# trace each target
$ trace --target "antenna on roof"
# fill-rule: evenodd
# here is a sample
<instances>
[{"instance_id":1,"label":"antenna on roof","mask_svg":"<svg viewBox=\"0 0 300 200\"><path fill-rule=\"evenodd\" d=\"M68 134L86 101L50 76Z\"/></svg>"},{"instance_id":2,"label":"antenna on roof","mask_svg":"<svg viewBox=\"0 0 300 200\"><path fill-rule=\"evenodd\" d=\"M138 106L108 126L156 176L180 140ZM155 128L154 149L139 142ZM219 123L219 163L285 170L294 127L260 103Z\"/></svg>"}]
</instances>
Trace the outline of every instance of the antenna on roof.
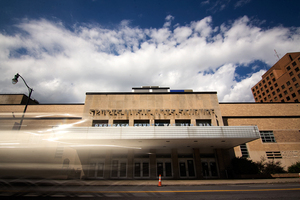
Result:
<instances>
[{"instance_id":1,"label":"antenna on roof","mask_svg":"<svg viewBox=\"0 0 300 200\"><path fill-rule=\"evenodd\" d=\"M280 60L279 56L276 50L274 48L275 55L278 59L279 60Z\"/></svg>"}]
</instances>

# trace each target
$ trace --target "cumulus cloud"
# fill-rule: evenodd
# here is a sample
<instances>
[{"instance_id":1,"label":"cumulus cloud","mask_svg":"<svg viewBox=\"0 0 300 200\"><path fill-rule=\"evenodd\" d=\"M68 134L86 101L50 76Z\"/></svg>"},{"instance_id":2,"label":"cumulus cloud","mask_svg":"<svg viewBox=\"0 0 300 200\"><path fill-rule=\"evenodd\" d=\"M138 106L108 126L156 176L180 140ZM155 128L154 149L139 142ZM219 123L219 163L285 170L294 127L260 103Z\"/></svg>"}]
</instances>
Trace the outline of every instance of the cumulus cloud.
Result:
<instances>
[{"instance_id":1,"label":"cumulus cloud","mask_svg":"<svg viewBox=\"0 0 300 200\"><path fill-rule=\"evenodd\" d=\"M193 89L197 91L217 91L219 101L254 101L250 89L255 83L259 81L264 71L257 71L257 67L248 65L256 60L272 66L276 61L273 49L283 52L299 51L300 35L300 28L273 27L268 29L264 29L252 24L247 15L232 22L227 22L219 26L213 27L213 18L209 16L201 20L192 22L183 26L178 25L171 27L173 16L169 15L165 19L164 27L144 29L130 26L130 21L124 20L115 28L108 29L95 24L75 25L72 30L65 27L62 22L55 22L43 19L37 20L24 19L21 23L15 25L18 29L14 35L0 33L0 75L1 93L26 93L26 88L22 83L15 85L11 85L11 79L16 72L20 73L34 89L33 97L43 103L55 103L84 102L85 92L122 91L131 91L132 86L152 85L169 86L174 89ZM241 65L252 69L252 73L243 76L242 81L237 81L235 69Z\"/></svg>"}]
</instances>

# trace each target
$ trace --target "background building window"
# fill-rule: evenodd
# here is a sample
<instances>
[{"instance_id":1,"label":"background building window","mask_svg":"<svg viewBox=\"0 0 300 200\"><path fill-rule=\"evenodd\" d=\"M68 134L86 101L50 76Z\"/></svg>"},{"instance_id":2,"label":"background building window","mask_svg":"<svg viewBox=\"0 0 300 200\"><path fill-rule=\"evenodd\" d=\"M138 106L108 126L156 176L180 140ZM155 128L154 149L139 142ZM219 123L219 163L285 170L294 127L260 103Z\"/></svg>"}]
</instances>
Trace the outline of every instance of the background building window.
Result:
<instances>
[{"instance_id":1,"label":"background building window","mask_svg":"<svg viewBox=\"0 0 300 200\"><path fill-rule=\"evenodd\" d=\"M267 143L274 142L272 143L276 142L275 139L273 132L274 131L260 131L260 135L262 140L262 142Z\"/></svg>"},{"instance_id":2,"label":"background building window","mask_svg":"<svg viewBox=\"0 0 300 200\"><path fill-rule=\"evenodd\" d=\"M248 148L247 150L247 146L245 143L240 145L241 153L243 158L248 158L249 157Z\"/></svg>"},{"instance_id":3,"label":"background building window","mask_svg":"<svg viewBox=\"0 0 300 200\"><path fill-rule=\"evenodd\" d=\"M266 154L268 159L281 159L282 157L281 152L279 151L267 151Z\"/></svg>"}]
</instances>

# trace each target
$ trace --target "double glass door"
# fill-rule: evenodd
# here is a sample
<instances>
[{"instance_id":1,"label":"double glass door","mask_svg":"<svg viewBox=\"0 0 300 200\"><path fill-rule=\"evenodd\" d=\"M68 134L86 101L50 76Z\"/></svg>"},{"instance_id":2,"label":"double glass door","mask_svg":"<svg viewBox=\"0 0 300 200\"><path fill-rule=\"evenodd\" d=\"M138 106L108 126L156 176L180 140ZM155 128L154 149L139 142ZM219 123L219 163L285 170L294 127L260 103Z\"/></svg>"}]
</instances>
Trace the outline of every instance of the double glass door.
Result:
<instances>
[{"instance_id":1,"label":"double glass door","mask_svg":"<svg viewBox=\"0 0 300 200\"><path fill-rule=\"evenodd\" d=\"M183 178L194 178L196 176L195 173L194 160L192 159L180 159L179 162L179 167L180 177Z\"/></svg>"},{"instance_id":2,"label":"double glass door","mask_svg":"<svg viewBox=\"0 0 300 200\"><path fill-rule=\"evenodd\" d=\"M157 163L157 178L160 174L162 177L171 178L173 176L172 173L172 167L171 160L158 160Z\"/></svg>"},{"instance_id":3,"label":"double glass door","mask_svg":"<svg viewBox=\"0 0 300 200\"><path fill-rule=\"evenodd\" d=\"M216 159L204 159L203 161L203 158L201 162L202 164L202 173L204 174L202 174L204 178L217 178L218 176L218 171L217 164L215 160Z\"/></svg>"},{"instance_id":4,"label":"double glass door","mask_svg":"<svg viewBox=\"0 0 300 200\"><path fill-rule=\"evenodd\" d=\"M135 160L134 163L134 177L139 178L149 177L149 171L150 173L149 168L150 170L149 160Z\"/></svg>"},{"instance_id":5,"label":"double glass door","mask_svg":"<svg viewBox=\"0 0 300 200\"><path fill-rule=\"evenodd\" d=\"M127 176L127 164L126 160L120 159L121 160L117 159L113 159L115 160L112 160L111 171L111 177L114 178L126 178Z\"/></svg>"},{"instance_id":6,"label":"double glass door","mask_svg":"<svg viewBox=\"0 0 300 200\"><path fill-rule=\"evenodd\" d=\"M99 161L101 162L91 162L89 166L88 177L91 178L103 178L104 176L104 161Z\"/></svg>"}]
</instances>

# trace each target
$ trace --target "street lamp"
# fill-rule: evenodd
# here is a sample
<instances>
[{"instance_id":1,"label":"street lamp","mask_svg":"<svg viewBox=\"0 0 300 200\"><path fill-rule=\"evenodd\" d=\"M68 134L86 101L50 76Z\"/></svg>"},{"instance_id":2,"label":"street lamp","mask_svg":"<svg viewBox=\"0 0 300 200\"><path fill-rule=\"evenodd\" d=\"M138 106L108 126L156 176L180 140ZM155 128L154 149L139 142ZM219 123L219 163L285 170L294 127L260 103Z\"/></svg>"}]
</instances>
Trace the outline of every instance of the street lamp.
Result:
<instances>
[{"instance_id":1,"label":"street lamp","mask_svg":"<svg viewBox=\"0 0 300 200\"><path fill-rule=\"evenodd\" d=\"M25 84L28 89L29 93L28 97L23 113L22 117L20 121L20 123L18 129L19 130L20 130L24 117L25 113L27 109L28 104L32 93L33 91L33 89L29 87L24 78L20 75L18 74L20 73L17 73L12 80L12 84L16 84L18 82L18 78L21 77L21 78Z\"/></svg>"}]
</instances>

